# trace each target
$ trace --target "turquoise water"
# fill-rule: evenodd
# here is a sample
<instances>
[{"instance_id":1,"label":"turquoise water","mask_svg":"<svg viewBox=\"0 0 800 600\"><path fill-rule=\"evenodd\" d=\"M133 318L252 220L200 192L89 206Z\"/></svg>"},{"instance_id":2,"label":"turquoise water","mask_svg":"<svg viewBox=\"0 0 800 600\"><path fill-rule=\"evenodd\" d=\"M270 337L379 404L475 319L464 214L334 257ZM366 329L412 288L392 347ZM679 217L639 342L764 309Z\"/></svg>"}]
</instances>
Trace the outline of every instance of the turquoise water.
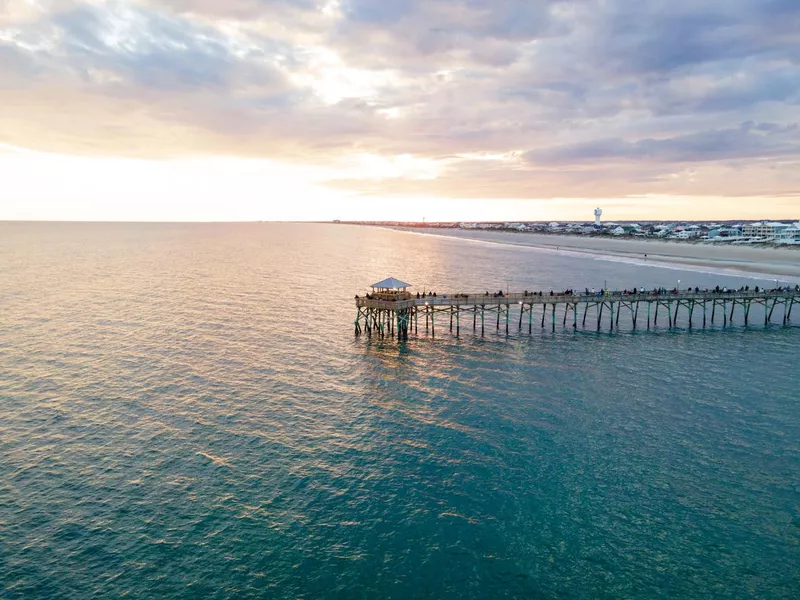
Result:
<instances>
[{"instance_id":1,"label":"turquoise water","mask_svg":"<svg viewBox=\"0 0 800 600\"><path fill-rule=\"evenodd\" d=\"M438 290L511 288L524 289L645 285L763 285L771 282L588 259L549 252L345 226L305 225L128 225L0 224L0 598L20 598L660 598L796 598L800 589L800 427L797 326L619 333L535 329L533 336L421 336L403 344L353 337L353 295L390 274Z\"/></svg>"}]
</instances>

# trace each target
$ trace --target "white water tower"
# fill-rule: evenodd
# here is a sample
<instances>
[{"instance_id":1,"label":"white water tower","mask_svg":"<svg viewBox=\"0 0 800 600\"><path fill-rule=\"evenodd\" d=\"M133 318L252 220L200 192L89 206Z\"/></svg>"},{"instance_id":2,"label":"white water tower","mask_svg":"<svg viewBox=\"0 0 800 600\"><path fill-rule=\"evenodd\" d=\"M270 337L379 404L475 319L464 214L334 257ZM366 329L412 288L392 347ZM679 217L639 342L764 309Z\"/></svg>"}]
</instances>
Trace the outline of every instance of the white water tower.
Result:
<instances>
[{"instance_id":1,"label":"white water tower","mask_svg":"<svg viewBox=\"0 0 800 600\"><path fill-rule=\"evenodd\" d=\"M599 207L594 210L595 221L595 225L596 227L600 227L601 223L600 219L603 211Z\"/></svg>"}]
</instances>

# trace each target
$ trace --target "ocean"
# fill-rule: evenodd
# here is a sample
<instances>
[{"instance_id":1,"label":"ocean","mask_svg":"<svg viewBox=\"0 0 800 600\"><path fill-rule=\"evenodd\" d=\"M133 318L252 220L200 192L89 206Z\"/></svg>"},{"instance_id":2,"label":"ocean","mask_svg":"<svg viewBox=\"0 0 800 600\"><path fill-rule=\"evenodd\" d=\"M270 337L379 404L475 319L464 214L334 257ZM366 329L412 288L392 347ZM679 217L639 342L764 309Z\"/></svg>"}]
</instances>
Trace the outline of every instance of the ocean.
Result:
<instances>
[{"instance_id":1,"label":"ocean","mask_svg":"<svg viewBox=\"0 0 800 600\"><path fill-rule=\"evenodd\" d=\"M697 270L684 271L549 251L342 225L302 224L109 224L1 223L0 228L0 599L160 598L797 598L800 593L800 327L781 325L700 329L613 332L534 327L534 334L448 334L412 336L407 342L354 336L354 296L390 274L414 285L413 291L651 287L773 285L768 281Z\"/></svg>"}]
</instances>

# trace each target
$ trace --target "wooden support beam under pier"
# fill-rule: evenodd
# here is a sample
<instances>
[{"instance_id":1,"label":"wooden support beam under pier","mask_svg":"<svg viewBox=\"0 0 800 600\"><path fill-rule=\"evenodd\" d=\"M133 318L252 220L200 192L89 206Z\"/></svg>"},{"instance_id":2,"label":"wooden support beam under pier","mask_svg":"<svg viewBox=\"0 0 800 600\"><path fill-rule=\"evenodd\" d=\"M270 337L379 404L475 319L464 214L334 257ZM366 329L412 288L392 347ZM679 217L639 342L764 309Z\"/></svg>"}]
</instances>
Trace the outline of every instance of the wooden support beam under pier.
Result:
<instances>
[{"instance_id":1,"label":"wooden support beam under pier","mask_svg":"<svg viewBox=\"0 0 800 600\"><path fill-rule=\"evenodd\" d=\"M790 323L793 306L800 297L800 289L764 291L694 292L613 293L599 294L563 294L543 295L527 293L495 295L481 294L452 294L416 298L407 293L405 297L396 299L356 297L357 314L354 324L355 335L395 337L399 340L407 340L411 329L417 336L420 312L425 320L425 332L435 337L435 316L437 312L448 312L451 332L460 337L461 311L472 313L473 331L477 333L477 320L480 313L481 336L485 335L485 313L494 313L497 333L501 332L501 320L505 322L505 335L509 334L512 307L516 306L519 313L514 315L520 333L527 313L528 333L532 334L533 312L541 305L541 327L544 328L550 310L551 331L555 331L558 316L565 329L571 312L573 329L578 329L578 312L583 305L582 325L585 329L588 313L594 310L597 332L602 329L603 311L609 310L609 332L628 324L635 330L641 304L646 303L647 330L651 329L651 308L656 304L652 327L657 327L660 306L667 310L669 328L677 327L680 309L685 307L688 318L685 328L694 328L694 312L702 308L702 327L706 328L709 302L711 307L710 324L714 325L717 318L717 307L723 312L723 328L734 322L737 306L741 306L744 326L749 326L751 313L757 308L763 312L765 326L771 324L776 307L782 306L781 322L784 326Z\"/></svg>"}]
</instances>

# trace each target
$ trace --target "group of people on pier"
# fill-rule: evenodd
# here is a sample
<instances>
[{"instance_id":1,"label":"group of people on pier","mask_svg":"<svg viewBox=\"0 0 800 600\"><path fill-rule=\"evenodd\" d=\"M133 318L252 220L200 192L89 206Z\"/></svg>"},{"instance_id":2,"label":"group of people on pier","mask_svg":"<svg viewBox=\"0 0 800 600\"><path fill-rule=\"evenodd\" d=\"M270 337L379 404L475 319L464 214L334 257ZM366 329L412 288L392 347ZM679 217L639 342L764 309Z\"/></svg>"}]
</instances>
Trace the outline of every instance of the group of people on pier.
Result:
<instances>
[{"instance_id":1,"label":"group of people on pier","mask_svg":"<svg viewBox=\"0 0 800 600\"><path fill-rule=\"evenodd\" d=\"M676 287L669 289L665 287L658 287L648 291L644 287L619 290L615 290L587 288L581 293L571 289L556 292L551 289L547 295L542 291L523 291L523 297L561 296L587 296L591 297L622 296L636 296L640 295L663 296L685 294L732 294L752 291L748 284L737 289L725 286L721 287L717 285L712 289L695 287L691 287L681 290ZM756 286L752 289L753 293L800 293L800 285L791 286L787 285L768 289ZM484 297L506 298L509 294L499 290L492 293L486 291ZM437 298L437 292L428 292L416 293L416 299ZM405 298L389 298L381 297L377 298L372 294L367 293L365 298L369 300L375 299L392 301ZM461 299L469 299L469 294L458 293L449 296L450 298ZM443 295L442 299L447 299L448 295ZM358 294L354 298L359 299Z\"/></svg>"},{"instance_id":2,"label":"group of people on pier","mask_svg":"<svg viewBox=\"0 0 800 600\"><path fill-rule=\"evenodd\" d=\"M391 302L400 301L404 301L410 299L411 295L404 292L403 295L385 295L377 296L374 294L367 293L365 296L365 299L370 300L379 300ZM356 294L354 299L358 300L360 296ZM418 293L415 297L420 298L420 294Z\"/></svg>"},{"instance_id":3,"label":"group of people on pier","mask_svg":"<svg viewBox=\"0 0 800 600\"><path fill-rule=\"evenodd\" d=\"M576 295L574 290L569 289L559 292L554 292L552 289L549 293L549 296L555 296ZM543 296L543 291L535 292L530 292L527 290L525 290L522 295L526 297L531 296Z\"/></svg>"}]
</instances>

